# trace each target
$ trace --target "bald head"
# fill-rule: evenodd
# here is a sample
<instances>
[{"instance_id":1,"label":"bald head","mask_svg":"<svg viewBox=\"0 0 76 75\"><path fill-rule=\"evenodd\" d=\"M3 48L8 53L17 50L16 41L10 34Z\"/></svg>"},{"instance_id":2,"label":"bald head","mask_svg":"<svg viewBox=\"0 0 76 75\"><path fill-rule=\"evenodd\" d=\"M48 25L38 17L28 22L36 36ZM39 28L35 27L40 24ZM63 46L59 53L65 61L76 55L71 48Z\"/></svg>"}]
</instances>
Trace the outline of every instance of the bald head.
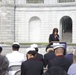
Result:
<instances>
[{"instance_id":1,"label":"bald head","mask_svg":"<svg viewBox=\"0 0 76 75\"><path fill-rule=\"evenodd\" d=\"M55 55L58 56L59 55L63 55L64 51L65 50L61 47L57 48L53 51L55 51Z\"/></svg>"}]
</instances>

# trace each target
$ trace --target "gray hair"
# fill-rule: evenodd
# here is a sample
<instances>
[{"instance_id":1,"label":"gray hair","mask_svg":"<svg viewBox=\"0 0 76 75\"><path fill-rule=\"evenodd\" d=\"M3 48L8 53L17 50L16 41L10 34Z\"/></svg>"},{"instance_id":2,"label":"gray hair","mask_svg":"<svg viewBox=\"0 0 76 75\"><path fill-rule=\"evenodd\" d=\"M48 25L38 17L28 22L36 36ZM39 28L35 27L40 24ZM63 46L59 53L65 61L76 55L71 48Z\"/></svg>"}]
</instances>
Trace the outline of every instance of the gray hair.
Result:
<instances>
[{"instance_id":1,"label":"gray hair","mask_svg":"<svg viewBox=\"0 0 76 75\"><path fill-rule=\"evenodd\" d=\"M0 75L5 75L8 69L9 63L8 59L4 56L0 55Z\"/></svg>"}]
</instances>

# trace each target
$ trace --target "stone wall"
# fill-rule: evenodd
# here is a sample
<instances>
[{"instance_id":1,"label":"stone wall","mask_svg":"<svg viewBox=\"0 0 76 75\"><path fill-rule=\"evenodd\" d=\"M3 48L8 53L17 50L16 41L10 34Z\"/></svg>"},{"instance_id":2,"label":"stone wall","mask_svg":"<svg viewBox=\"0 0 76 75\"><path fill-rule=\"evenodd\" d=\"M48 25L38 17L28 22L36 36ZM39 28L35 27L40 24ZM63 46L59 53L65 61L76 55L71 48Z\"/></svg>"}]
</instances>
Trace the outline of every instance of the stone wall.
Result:
<instances>
[{"instance_id":1,"label":"stone wall","mask_svg":"<svg viewBox=\"0 0 76 75\"><path fill-rule=\"evenodd\" d=\"M14 40L14 4L13 6L14 2L13 0L2 0L1 7L0 6L1 10L1 19L0 32L1 32L0 35L0 42L13 42Z\"/></svg>"},{"instance_id":2,"label":"stone wall","mask_svg":"<svg viewBox=\"0 0 76 75\"><path fill-rule=\"evenodd\" d=\"M57 4L57 2L56 0L51 1L50 4L48 4L49 0L45 3L44 1L45 4L26 4L26 1L24 0L2 0L2 3L0 7L0 14L1 12L0 17L1 17L0 20L0 42L11 42L16 41L26 43L31 42L30 39L30 38L34 38L37 34L37 32L32 33L36 35L30 36L31 32L30 30L34 30L37 28L32 27L32 29L30 29L30 19L33 17L38 17L40 20L41 21L40 26L40 37L39 35L40 39L39 42L48 42L48 38L50 33L52 33L52 29L56 27L59 29L59 34L61 38L61 30L60 21L63 16L69 16L72 20L72 43L76 43L76 37L75 39L76 35L76 4L72 3L74 4L69 3L67 4ZM54 4L55 2L56 4ZM15 5L16 3L16 7ZM32 42L34 42L33 40ZM37 37L36 38L37 40Z\"/></svg>"}]
</instances>

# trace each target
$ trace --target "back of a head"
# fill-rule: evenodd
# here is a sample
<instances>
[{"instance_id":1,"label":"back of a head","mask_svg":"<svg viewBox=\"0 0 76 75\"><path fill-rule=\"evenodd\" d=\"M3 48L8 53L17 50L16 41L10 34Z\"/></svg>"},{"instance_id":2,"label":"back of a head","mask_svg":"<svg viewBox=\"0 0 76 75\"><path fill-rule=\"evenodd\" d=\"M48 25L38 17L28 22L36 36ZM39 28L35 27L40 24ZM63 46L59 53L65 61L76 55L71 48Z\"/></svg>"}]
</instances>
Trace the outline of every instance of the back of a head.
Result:
<instances>
[{"instance_id":1,"label":"back of a head","mask_svg":"<svg viewBox=\"0 0 76 75\"><path fill-rule=\"evenodd\" d=\"M20 47L18 44L13 44L12 47L12 49L18 51Z\"/></svg>"},{"instance_id":2,"label":"back of a head","mask_svg":"<svg viewBox=\"0 0 76 75\"><path fill-rule=\"evenodd\" d=\"M46 52L51 52L49 51L54 50L52 46L51 47L52 43L51 43L49 44L48 44L46 48Z\"/></svg>"},{"instance_id":3,"label":"back of a head","mask_svg":"<svg viewBox=\"0 0 76 75\"><path fill-rule=\"evenodd\" d=\"M58 48L54 50L56 55L63 55L64 53L64 49L61 47Z\"/></svg>"},{"instance_id":4,"label":"back of a head","mask_svg":"<svg viewBox=\"0 0 76 75\"><path fill-rule=\"evenodd\" d=\"M35 50L38 54L38 48L35 48Z\"/></svg>"},{"instance_id":5,"label":"back of a head","mask_svg":"<svg viewBox=\"0 0 76 75\"><path fill-rule=\"evenodd\" d=\"M0 46L0 54L2 51L2 46Z\"/></svg>"},{"instance_id":6,"label":"back of a head","mask_svg":"<svg viewBox=\"0 0 76 75\"><path fill-rule=\"evenodd\" d=\"M36 55L36 52L32 50L31 50L26 53L29 54L30 54L34 56Z\"/></svg>"},{"instance_id":7,"label":"back of a head","mask_svg":"<svg viewBox=\"0 0 76 75\"><path fill-rule=\"evenodd\" d=\"M0 75L5 75L7 70L8 70L9 63L8 59L4 56L0 55Z\"/></svg>"},{"instance_id":8,"label":"back of a head","mask_svg":"<svg viewBox=\"0 0 76 75\"><path fill-rule=\"evenodd\" d=\"M49 68L45 73L44 75L67 75L66 71L62 68L58 66L54 66L54 67Z\"/></svg>"}]
</instances>

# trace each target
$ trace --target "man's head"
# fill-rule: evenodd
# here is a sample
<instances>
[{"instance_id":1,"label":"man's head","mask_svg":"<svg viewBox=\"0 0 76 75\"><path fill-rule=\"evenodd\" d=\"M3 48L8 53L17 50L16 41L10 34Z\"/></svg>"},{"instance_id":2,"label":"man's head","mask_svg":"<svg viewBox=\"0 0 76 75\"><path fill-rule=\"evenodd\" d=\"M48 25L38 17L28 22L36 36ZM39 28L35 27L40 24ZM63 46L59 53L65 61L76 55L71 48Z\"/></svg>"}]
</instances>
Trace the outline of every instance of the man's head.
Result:
<instances>
[{"instance_id":1,"label":"man's head","mask_svg":"<svg viewBox=\"0 0 76 75\"><path fill-rule=\"evenodd\" d=\"M2 51L3 50L1 44L0 46L0 54Z\"/></svg>"},{"instance_id":2,"label":"man's head","mask_svg":"<svg viewBox=\"0 0 76 75\"><path fill-rule=\"evenodd\" d=\"M31 50L27 52L27 59L34 58L36 54L36 52Z\"/></svg>"},{"instance_id":3,"label":"man's head","mask_svg":"<svg viewBox=\"0 0 76 75\"><path fill-rule=\"evenodd\" d=\"M46 46L46 52L51 52L49 51L53 50L53 48L54 47L50 46L54 44L52 42L50 43Z\"/></svg>"},{"instance_id":4,"label":"man's head","mask_svg":"<svg viewBox=\"0 0 76 75\"><path fill-rule=\"evenodd\" d=\"M54 51L56 56L63 55L64 55L64 47L62 45L58 45L54 47Z\"/></svg>"},{"instance_id":5,"label":"man's head","mask_svg":"<svg viewBox=\"0 0 76 75\"><path fill-rule=\"evenodd\" d=\"M12 46L13 51L18 51L20 47L19 43L14 43Z\"/></svg>"},{"instance_id":6,"label":"man's head","mask_svg":"<svg viewBox=\"0 0 76 75\"><path fill-rule=\"evenodd\" d=\"M49 48L46 50L48 54L50 51L54 51L55 50L51 47L52 48Z\"/></svg>"},{"instance_id":7,"label":"man's head","mask_svg":"<svg viewBox=\"0 0 76 75\"><path fill-rule=\"evenodd\" d=\"M65 54L64 53L64 49L61 47L56 49L55 50L55 54L56 56L61 55Z\"/></svg>"}]
</instances>

